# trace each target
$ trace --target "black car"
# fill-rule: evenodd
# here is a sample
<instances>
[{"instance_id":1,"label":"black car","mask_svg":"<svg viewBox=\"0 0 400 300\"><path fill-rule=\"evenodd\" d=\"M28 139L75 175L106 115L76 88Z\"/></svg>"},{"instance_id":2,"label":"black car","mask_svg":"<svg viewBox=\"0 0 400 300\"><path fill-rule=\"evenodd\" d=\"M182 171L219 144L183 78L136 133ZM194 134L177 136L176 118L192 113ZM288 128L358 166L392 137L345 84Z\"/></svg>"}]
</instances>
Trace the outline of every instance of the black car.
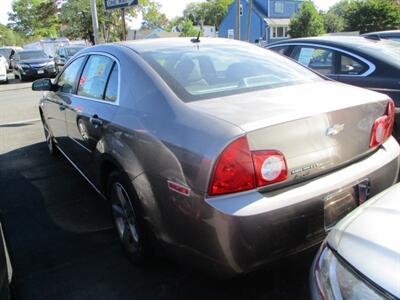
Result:
<instances>
[{"instance_id":1,"label":"black car","mask_svg":"<svg viewBox=\"0 0 400 300\"><path fill-rule=\"evenodd\" d=\"M396 107L396 126L394 134L397 136L400 128L400 43L384 40L375 40L362 37L336 36L326 36L322 37L291 39L271 44L266 47L271 50L290 57L302 64L332 79L345 83L369 89L387 94L395 101Z\"/></svg>"},{"instance_id":2,"label":"black car","mask_svg":"<svg viewBox=\"0 0 400 300\"><path fill-rule=\"evenodd\" d=\"M71 58L77 53L81 50L87 48L84 46L64 46L66 47L61 47L57 49L56 55L54 59L56 66L57 70L60 71L67 61Z\"/></svg>"},{"instance_id":3,"label":"black car","mask_svg":"<svg viewBox=\"0 0 400 300\"><path fill-rule=\"evenodd\" d=\"M391 31L388 31L372 32L361 35L364 37L372 39L379 40L383 39L390 40L398 42L400 42L400 30L389 30Z\"/></svg>"},{"instance_id":4,"label":"black car","mask_svg":"<svg viewBox=\"0 0 400 300\"><path fill-rule=\"evenodd\" d=\"M55 77L57 73L55 66L54 59L48 55L42 50L22 50L24 51L19 51L14 54L12 61L13 72L16 77L23 81L28 79L32 79L44 77Z\"/></svg>"}]
</instances>

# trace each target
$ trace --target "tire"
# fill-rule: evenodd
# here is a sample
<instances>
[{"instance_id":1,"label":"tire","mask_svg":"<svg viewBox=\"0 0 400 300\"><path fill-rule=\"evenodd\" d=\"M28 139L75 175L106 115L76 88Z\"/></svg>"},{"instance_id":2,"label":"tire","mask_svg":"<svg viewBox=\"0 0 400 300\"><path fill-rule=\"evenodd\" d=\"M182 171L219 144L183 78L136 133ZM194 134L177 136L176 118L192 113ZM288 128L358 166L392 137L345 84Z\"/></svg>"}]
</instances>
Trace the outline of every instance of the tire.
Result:
<instances>
[{"instance_id":1,"label":"tire","mask_svg":"<svg viewBox=\"0 0 400 300\"><path fill-rule=\"evenodd\" d=\"M43 116L41 116L44 132L46 142L50 155L54 157L58 157L59 155L59 151L57 147L55 146L54 139L45 120L44 120Z\"/></svg>"},{"instance_id":2,"label":"tire","mask_svg":"<svg viewBox=\"0 0 400 300\"><path fill-rule=\"evenodd\" d=\"M137 265L142 265L147 262L150 255L150 249L148 239L148 234L139 210L139 201L135 192L132 191L132 186L126 175L118 171L114 171L109 175L107 186L107 197L111 203L111 209L114 222L114 226L123 248L132 262Z\"/></svg>"}]
</instances>

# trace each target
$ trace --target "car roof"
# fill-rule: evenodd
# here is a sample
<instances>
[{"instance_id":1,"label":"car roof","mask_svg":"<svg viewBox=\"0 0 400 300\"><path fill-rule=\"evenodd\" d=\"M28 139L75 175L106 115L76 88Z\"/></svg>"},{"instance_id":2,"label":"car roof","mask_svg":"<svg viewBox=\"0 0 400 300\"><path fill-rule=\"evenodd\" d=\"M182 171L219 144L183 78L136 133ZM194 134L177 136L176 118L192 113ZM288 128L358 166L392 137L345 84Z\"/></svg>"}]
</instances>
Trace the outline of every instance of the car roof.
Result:
<instances>
[{"instance_id":1,"label":"car roof","mask_svg":"<svg viewBox=\"0 0 400 300\"><path fill-rule=\"evenodd\" d=\"M391 36L399 36L400 34L400 30L386 30L388 31L383 31L371 32L363 34L362 36L378 35Z\"/></svg>"},{"instance_id":2,"label":"car roof","mask_svg":"<svg viewBox=\"0 0 400 300\"><path fill-rule=\"evenodd\" d=\"M179 38L146 39L116 43L117 45L121 45L129 48L139 53L154 50L159 50L173 48L178 48L199 45L200 47L206 45L243 45L244 42L237 41L232 39L216 38L206 38L200 37L200 42L196 43L191 41L194 37L183 37Z\"/></svg>"},{"instance_id":3,"label":"car roof","mask_svg":"<svg viewBox=\"0 0 400 300\"><path fill-rule=\"evenodd\" d=\"M291 39L283 41L270 44L266 47L283 44L297 43L302 42L300 43L305 43L309 42L312 43L318 43L328 45L347 47L351 48L360 46L365 45L373 45L379 43L383 43L387 41L374 40L363 37L357 36L319 36L321 37L298 38Z\"/></svg>"}]
</instances>

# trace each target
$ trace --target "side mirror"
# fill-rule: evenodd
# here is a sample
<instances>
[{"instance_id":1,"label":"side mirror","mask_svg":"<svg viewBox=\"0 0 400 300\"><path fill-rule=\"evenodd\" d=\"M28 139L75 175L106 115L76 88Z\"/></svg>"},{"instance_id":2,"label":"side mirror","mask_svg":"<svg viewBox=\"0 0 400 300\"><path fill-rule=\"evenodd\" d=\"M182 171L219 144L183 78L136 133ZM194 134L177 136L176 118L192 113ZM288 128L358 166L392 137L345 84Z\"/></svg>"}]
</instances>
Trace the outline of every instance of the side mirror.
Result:
<instances>
[{"instance_id":1,"label":"side mirror","mask_svg":"<svg viewBox=\"0 0 400 300\"><path fill-rule=\"evenodd\" d=\"M44 79L39 79L34 81L32 84L32 90L35 91L52 91L54 88L54 86L49 78L42 78Z\"/></svg>"}]
</instances>

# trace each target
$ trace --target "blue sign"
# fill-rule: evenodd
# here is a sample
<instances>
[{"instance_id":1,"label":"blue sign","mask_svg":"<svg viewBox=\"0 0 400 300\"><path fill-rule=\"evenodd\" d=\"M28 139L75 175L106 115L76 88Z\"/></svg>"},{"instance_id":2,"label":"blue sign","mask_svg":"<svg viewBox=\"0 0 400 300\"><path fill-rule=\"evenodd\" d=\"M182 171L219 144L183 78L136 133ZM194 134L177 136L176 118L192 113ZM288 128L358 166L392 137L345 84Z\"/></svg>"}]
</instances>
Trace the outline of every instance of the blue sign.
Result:
<instances>
[{"instance_id":1,"label":"blue sign","mask_svg":"<svg viewBox=\"0 0 400 300\"><path fill-rule=\"evenodd\" d=\"M123 8L138 5L138 0L105 0L105 6L106 10L121 8Z\"/></svg>"}]
</instances>

